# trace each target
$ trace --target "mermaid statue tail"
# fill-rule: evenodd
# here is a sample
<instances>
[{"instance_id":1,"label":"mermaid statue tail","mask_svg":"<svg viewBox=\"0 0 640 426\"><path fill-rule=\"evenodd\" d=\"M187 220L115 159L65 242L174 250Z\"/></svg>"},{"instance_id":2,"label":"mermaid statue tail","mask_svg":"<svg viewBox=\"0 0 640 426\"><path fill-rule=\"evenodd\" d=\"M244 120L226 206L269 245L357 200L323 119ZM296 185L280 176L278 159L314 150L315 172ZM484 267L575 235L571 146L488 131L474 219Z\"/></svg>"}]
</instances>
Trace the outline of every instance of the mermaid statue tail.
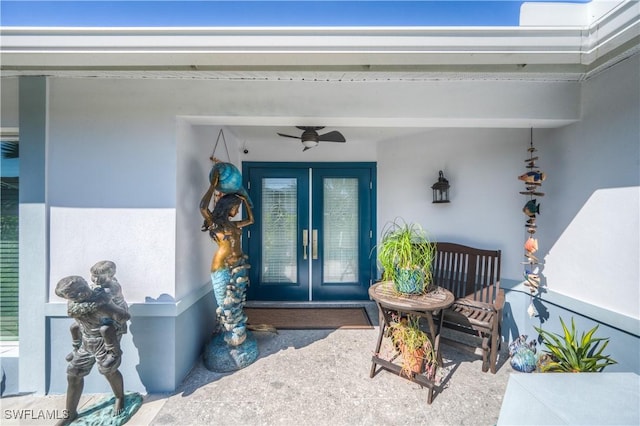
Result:
<instances>
[{"instance_id":1,"label":"mermaid statue tail","mask_svg":"<svg viewBox=\"0 0 640 426\"><path fill-rule=\"evenodd\" d=\"M212 283L214 294L218 307L221 307L225 297L226 291L227 286L231 280L231 274L230 269L224 268L212 272L211 275Z\"/></svg>"},{"instance_id":2,"label":"mermaid statue tail","mask_svg":"<svg viewBox=\"0 0 640 426\"><path fill-rule=\"evenodd\" d=\"M221 327L226 343L231 346L237 346L243 343L246 338L246 324L247 318L243 311L243 309L246 299L246 289L248 285L248 270L250 266L243 257L237 264L230 268L219 269L211 273L212 282L214 293L218 307L216 311L218 327Z\"/></svg>"}]
</instances>

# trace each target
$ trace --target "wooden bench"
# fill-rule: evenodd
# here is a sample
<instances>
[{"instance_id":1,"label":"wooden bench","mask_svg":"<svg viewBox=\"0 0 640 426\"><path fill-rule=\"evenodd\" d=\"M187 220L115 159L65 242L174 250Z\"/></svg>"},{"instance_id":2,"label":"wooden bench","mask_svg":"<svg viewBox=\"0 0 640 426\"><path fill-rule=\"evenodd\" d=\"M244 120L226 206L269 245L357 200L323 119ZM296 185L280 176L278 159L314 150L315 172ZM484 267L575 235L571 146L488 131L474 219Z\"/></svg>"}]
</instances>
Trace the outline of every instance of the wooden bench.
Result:
<instances>
[{"instance_id":1,"label":"wooden bench","mask_svg":"<svg viewBox=\"0 0 640 426\"><path fill-rule=\"evenodd\" d=\"M501 325L505 298L504 292L500 287L501 250L484 250L453 243L438 242L436 255L432 270L433 284L446 288L454 294L455 300L454 304L444 312L443 326L475 336L482 350L482 370L485 372L490 369L492 373L496 372L497 355L501 341Z\"/></svg>"}]
</instances>

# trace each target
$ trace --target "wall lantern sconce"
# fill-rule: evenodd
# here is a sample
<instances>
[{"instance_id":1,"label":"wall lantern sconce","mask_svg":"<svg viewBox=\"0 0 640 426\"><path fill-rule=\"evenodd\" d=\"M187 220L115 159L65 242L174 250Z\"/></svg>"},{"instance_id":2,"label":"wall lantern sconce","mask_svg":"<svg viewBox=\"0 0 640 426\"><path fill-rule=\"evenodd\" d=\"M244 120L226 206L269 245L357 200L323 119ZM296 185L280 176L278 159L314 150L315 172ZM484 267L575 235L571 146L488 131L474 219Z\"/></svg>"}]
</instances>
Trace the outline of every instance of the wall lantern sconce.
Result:
<instances>
[{"instance_id":1,"label":"wall lantern sconce","mask_svg":"<svg viewBox=\"0 0 640 426\"><path fill-rule=\"evenodd\" d=\"M450 186L448 180L444 176L443 172L439 170L439 177L437 182L431 187L433 191L433 203L450 203L449 196L449 190Z\"/></svg>"}]
</instances>

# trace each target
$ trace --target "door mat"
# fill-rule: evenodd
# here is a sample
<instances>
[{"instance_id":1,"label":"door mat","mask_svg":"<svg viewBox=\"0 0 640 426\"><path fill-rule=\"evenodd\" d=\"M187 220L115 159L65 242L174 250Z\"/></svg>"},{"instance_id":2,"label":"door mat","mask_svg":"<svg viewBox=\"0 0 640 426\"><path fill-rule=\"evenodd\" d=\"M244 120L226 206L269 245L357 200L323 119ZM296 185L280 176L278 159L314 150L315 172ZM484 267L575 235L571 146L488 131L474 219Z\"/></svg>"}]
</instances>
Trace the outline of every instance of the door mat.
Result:
<instances>
[{"instance_id":1,"label":"door mat","mask_svg":"<svg viewBox=\"0 0 640 426\"><path fill-rule=\"evenodd\" d=\"M374 328L365 309L361 307L356 308L245 308L244 311L248 318L248 326L269 325L279 329L369 329Z\"/></svg>"}]
</instances>

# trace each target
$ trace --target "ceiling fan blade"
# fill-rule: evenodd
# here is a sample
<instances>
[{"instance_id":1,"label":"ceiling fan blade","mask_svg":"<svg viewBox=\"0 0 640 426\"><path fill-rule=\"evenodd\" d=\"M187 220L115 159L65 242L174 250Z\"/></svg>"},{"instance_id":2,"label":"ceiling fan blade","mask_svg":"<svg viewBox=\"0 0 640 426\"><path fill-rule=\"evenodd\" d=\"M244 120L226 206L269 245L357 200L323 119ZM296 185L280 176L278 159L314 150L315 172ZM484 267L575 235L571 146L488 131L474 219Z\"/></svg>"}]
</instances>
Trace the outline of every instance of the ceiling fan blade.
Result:
<instances>
[{"instance_id":1,"label":"ceiling fan blade","mask_svg":"<svg viewBox=\"0 0 640 426\"><path fill-rule=\"evenodd\" d=\"M280 133L276 133L279 135L283 137L287 137L296 139L300 139L300 136L293 136Z\"/></svg>"},{"instance_id":2,"label":"ceiling fan blade","mask_svg":"<svg viewBox=\"0 0 640 426\"><path fill-rule=\"evenodd\" d=\"M346 140L342 134L340 132L336 131L331 131L331 132L321 135L318 138L319 141L336 142L346 142Z\"/></svg>"},{"instance_id":3,"label":"ceiling fan blade","mask_svg":"<svg viewBox=\"0 0 640 426\"><path fill-rule=\"evenodd\" d=\"M318 145L313 145L315 146L306 146L303 148L303 152L304 152L315 147L316 146Z\"/></svg>"}]
</instances>

